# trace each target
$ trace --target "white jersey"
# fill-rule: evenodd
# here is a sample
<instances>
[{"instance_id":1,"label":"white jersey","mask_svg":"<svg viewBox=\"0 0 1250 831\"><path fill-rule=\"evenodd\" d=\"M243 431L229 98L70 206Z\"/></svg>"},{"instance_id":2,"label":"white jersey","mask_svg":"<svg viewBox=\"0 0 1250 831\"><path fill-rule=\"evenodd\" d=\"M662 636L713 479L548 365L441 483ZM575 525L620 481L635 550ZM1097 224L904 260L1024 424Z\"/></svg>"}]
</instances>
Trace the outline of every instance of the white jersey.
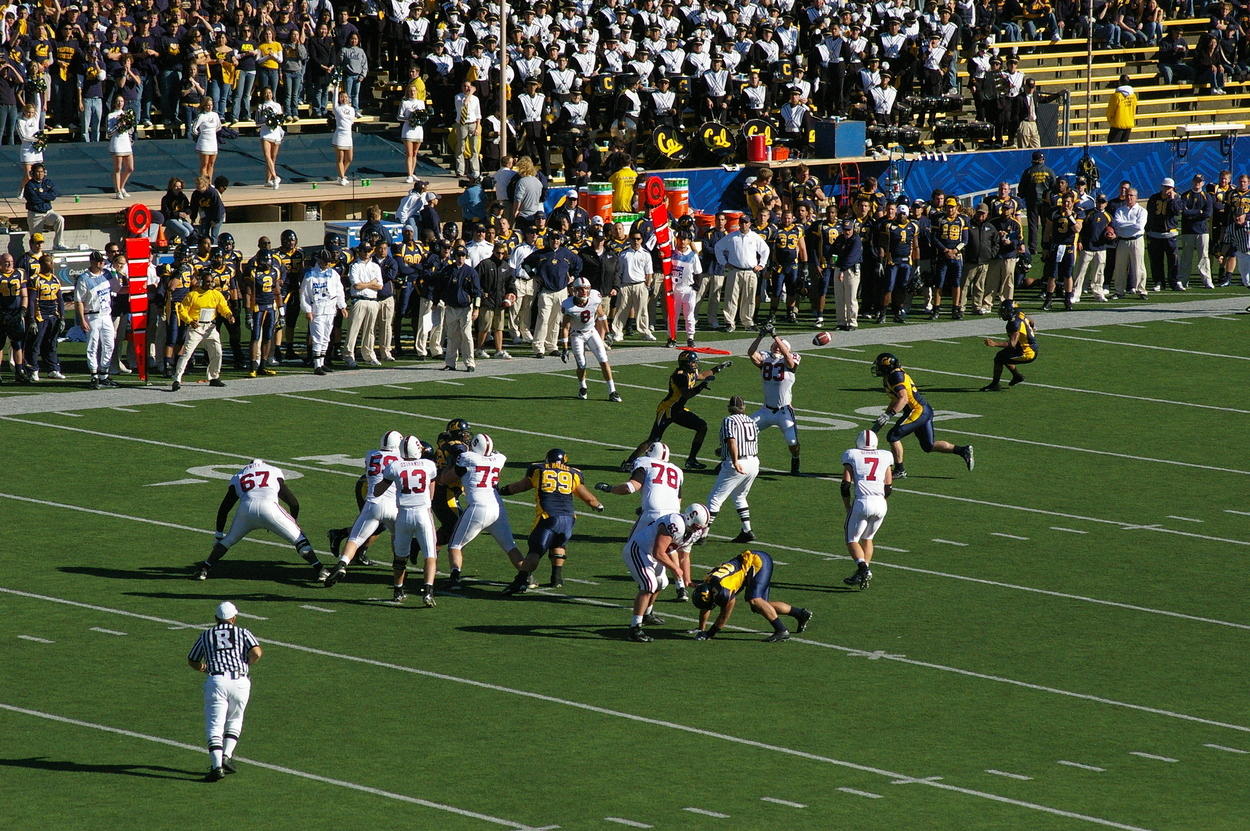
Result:
<instances>
[{"instance_id":1,"label":"white jersey","mask_svg":"<svg viewBox=\"0 0 1250 831\"><path fill-rule=\"evenodd\" d=\"M370 452L364 458L365 473L367 486L365 503L373 503L394 508L396 504L396 488L390 488L380 497L373 496L376 487L383 479L383 473L388 466L395 462L400 460L400 456L395 452L378 449Z\"/></svg>"},{"instance_id":2,"label":"white jersey","mask_svg":"<svg viewBox=\"0 0 1250 831\"><path fill-rule=\"evenodd\" d=\"M691 249L687 251L677 251L672 254L672 279L674 291L694 291L695 276L702 274L702 264L698 253Z\"/></svg>"},{"instance_id":3,"label":"white jersey","mask_svg":"<svg viewBox=\"0 0 1250 831\"><path fill-rule=\"evenodd\" d=\"M497 489L501 472L506 463L506 455L499 453L493 453L486 455L465 451L457 459L455 464L460 476L460 481L467 499L467 507L478 505L497 505L501 502Z\"/></svg>"},{"instance_id":4,"label":"white jersey","mask_svg":"<svg viewBox=\"0 0 1250 831\"><path fill-rule=\"evenodd\" d=\"M854 447L845 451L842 457L842 464L850 467L856 500L875 497L885 498L885 473L895 463L892 452L883 449L871 450L862 450Z\"/></svg>"},{"instance_id":5,"label":"white jersey","mask_svg":"<svg viewBox=\"0 0 1250 831\"><path fill-rule=\"evenodd\" d=\"M400 459L389 464L383 469L382 478L394 484L397 491L396 498L398 509L429 508L437 474L437 469L433 461L426 459L406 460Z\"/></svg>"},{"instance_id":6,"label":"white jersey","mask_svg":"<svg viewBox=\"0 0 1250 831\"><path fill-rule=\"evenodd\" d=\"M784 357L770 352L771 353L757 353L762 361L760 368L763 387L764 406L774 409L790 406L792 402L792 389L796 372L789 367ZM791 356L794 360L796 369L801 357L792 351Z\"/></svg>"},{"instance_id":7,"label":"white jersey","mask_svg":"<svg viewBox=\"0 0 1250 831\"><path fill-rule=\"evenodd\" d=\"M635 461L634 471L642 470L641 509L643 517L652 517L681 511L681 492L684 476L682 469L670 462L651 457L640 457Z\"/></svg>"},{"instance_id":8,"label":"white jersey","mask_svg":"<svg viewBox=\"0 0 1250 831\"><path fill-rule=\"evenodd\" d=\"M346 302L340 277L336 269L315 267L307 272L301 284L300 290L301 312L322 315L333 314L335 310L346 308Z\"/></svg>"},{"instance_id":9,"label":"white jersey","mask_svg":"<svg viewBox=\"0 0 1250 831\"><path fill-rule=\"evenodd\" d=\"M602 301L602 297L598 291L591 289L585 305L578 305L575 297L569 297L561 302L561 313L570 322L570 334L584 335L594 331L598 308Z\"/></svg>"},{"instance_id":10,"label":"white jersey","mask_svg":"<svg viewBox=\"0 0 1250 831\"><path fill-rule=\"evenodd\" d=\"M637 525L626 545L627 550L632 549L642 557L651 558L657 536L661 533L671 536L673 541L668 550L675 551L682 547L688 530L681 512L672 512L657 517L646 523Z\"/></svg>"},{"instance_id":11,"label":"white jersey","mask_svg":"<svg viewBox=\"0 0 1250 831\"><path fill-rule=\"evenodd\" d=\"M242 503L277 503L283 474L280 469L262 462L249 464L231 478L230 484Z\"/></svg>"}]
</instances>

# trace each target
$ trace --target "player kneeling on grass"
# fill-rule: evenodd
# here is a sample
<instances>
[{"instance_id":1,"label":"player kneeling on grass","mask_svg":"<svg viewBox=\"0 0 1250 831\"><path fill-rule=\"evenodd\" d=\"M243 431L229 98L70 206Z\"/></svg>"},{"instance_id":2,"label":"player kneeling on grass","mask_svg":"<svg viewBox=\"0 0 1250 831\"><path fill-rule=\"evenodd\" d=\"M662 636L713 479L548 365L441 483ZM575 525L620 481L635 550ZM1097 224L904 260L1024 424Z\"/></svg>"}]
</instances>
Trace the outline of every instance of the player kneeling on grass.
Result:
<instances>
[{"instance_id":1,"label":"player kneeling on grass","mask_svg":"<svg viewBox=\"0 0 1250 831\"><path fill-rule=\"evenodd\" d=\"M505 454L496 452L490 436L478 433L472 437L468 449L460 454L453 465L439 474L439 481L445 485L459 481L466 496L466 506L458 521L448 544L451 572L448 589L459 590L463 565L463 548L483 531L489 531L516 569L520 570L524 557L515 545L511 526L498 489L499 476L507 461Z\"/></svg>"},{"instance_id":2,"label":"player kneeling on grass","mask_svg":"<svg viewBox=\"0 0 1250 831\"><path fill-rule=\"evenodd\" d=\"M1005 321L1008 340L1000 341L989 338L984 339L984 345L1000 349L995 355L992 381L980 391L997 391L1001 389L1000 382L1005 367L1013 375L1007 385L1014 386L1024 381L1024 376L1016 370L1016 365L1034 362L1037 356L1036 328L1034 323L1013 300L1003 300L1000 310L1000 316Z\"/></svg>"},{"instance_id":3,"label":"player kneeling on grass","mask_svg":"<svg viewBox=\"0 0 1250 831\"><path fill-rule=\"evenodd\" d=\"M383 471L393 462L400 460L400 447L404 437L399 431L391 430L382 436L378 449L367 454L365 458L365 472L363 476L363 503L359 507L359 514L353 525L344 536L342 529L330 529L329 534L332 549L339 561L327 578L325 585L330 588L345 576L347 567L360 552L372 544L383 528L394 536L397 505L394 491L388 489L380 496L374 496L373 492L382 480ZM346 542L340 554L338 544L346 536Z\"/></svg>"},{"instance_id":4,"label":"player kneeling on grass","mask_svg":"<svg viewBox=\"0 0 1250 831\"><path fill-rule=\"evenodd\" d=\"M372 492L374 497L382 497L393 484L397 490L395 498L397 509L392 537L393 553L393 602L402 602L406 597L404 586L407 565L415 541L424 557L422 599L426 607L435 607L433 587L437 564L437 549L435 543L435 524L431 506L431 498L438 469L431 460L424 458L423 445L415 436L405 436L399 446L399 459L387 465Z\"/></svg>"},{"instance_id":5,"label":"player kneeling on grass","mask_svg":"<svg viewBox=\"0 0 1250 831\"><path fill-rule=\"evenodd\" d=\"M319 561L309 541L296 521L300 509L299 502L287 486L281 470L258 459L254 459L231 478L229 487L219 506L216 522L216 541L207 560L196 564L194 576L199 580L206 580L210 570L226 553L229 549L253 530L260 528L267 529L295 545L297 552L313 567L315 579L324 581L329 572ZM227 516L237 502L238 506L228 533L223 532ZM279 501L287 505L289 512L283 509Z\"/></svg>"},{"instance_id":6,"label":"player kneeling on grass","mask_svg":"<svg viewBox=\"0 0 1250 831\"><path fill-rule=\"evenodd\" d=\"M576 366L579 385L578 398L585 400L588 396L586 381L586 354L588 350L599 363L600 369L609 391L609 401L620 403L622 399L616 389L605 345L597 328L597 322L604 318L598 311L602 299L599 293L591 288L589 280L583 277L577 277L572 281L571 296L561 302L560 357L566 364L571 350Z\"/></svg>"},{"instance_id":7,"label":"player kneeling on grass","mask_svg":"<svg viewBox=\"0 0 1250 831\"><path fill-rule=\"evenodd\" d=\"M704 581L696 586L692 594L692 604L700 610L698 629L694 639L701 641L711 639L724 628L733 612L738 594L744 591L752 611L769 621L774 631L765 642L777 642L787 640L791 634L780 619L781 614L791 616L797 621L797 632L804 632L813 615L812 611L780 601L769 600L770 583L773 564L770 554L759 550L747 550L736 557L719 565L708 574ZM711 628L705 628L712 609L719 606L721 610Z\"/></svg>"},{"instance_id":8,"label":"player kneeling on grass","mask_svg":"<svg viewBox=\"0 0 1250 831\"><path fill-rule=\"evenodd\" d=\"M669 513L645 523L636 524L623 549L623 557L627 567L639 588L634 604L628 638L635 642L650 642L654 639L642 629L643 625L661 625L665 622L654 614L653 607L656 598L668 583L666 569L682 574L682 553L688 557L691 547L706 536L709 517L706 507L695 502L683 513Z\"/></svg>"},{"instance_id":9,"label":"player kneeling on grass","mask_svg":"<svg viewBox=\"0 0 1250 831\"><path fill-rule=\"evenodd\" d=\"M870 564L873 554L873 539L887 512L887 500L891 493L893 456L889 451L878 449L876 434L871 430L863 430L857 436L855 448L849 449L842 455L843 475L841 485L841 495L847 514L845 529L847 547L856 564L856 572L843 580L844 584L866 590L872 579Z\"/></svg>"},{"instance_id":10,"label":"player kneeling on grass","mask_svg":"<svg viewBox=\"0 0 1250 831\"><path fill-rule=\"evenodd\" d=\"M536 491L536 521L528 539L528 550L515 578L504 590L504 594L521 594L528 590L532 575L544 554L550 552L551 564L551 587L558 588L563 586L562 570L566 559L568 541L572 538L575 521L573 498L574 494L597 512L603 512L605 506L584 485L581 471L568 465L567 454L561 448L552 448L547 453L544 461L531 465L525 478L499 488L499 494L506 496L532 489Z\"/></svg>"}]
</instances>

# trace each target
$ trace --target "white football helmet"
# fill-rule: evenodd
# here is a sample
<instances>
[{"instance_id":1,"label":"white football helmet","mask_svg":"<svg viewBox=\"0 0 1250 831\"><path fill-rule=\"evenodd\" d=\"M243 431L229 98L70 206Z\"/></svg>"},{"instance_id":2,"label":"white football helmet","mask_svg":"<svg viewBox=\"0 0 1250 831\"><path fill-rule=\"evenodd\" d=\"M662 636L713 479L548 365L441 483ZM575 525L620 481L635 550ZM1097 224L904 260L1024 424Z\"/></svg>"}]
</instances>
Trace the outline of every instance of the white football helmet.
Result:
<instances>
[{"instance_id":1,"label":"white football helmet","mask_svg":"<svg viewBox=\"0 0 1250 831\"><path fill-rule=\"evenodd\" d=\"M693 503L687 507L683 514L683 518L686 524L688 530L705 527L709 526L710 520L710 515L708 510L703 504L697 503Z\"/></svg>"},{"instance_id":2,"label":"white football helmet","mask_svg":"<svg viewBox=\"0 0 1250 831\"><path fill-rule=\"evenodd\" d=\"M254 458L248 462L248 466L255 466L264 464L263 460L259 458Z\"/></svg>"},{"instance_id":3,"label":"white football helmet","mask_svg":"<svg viewBox=\"0 0 1250 831\"><path fill-rule=\"evenodd\" d=\"M589 298L591 287L590 281L587 278L579 276L573 280L571 287L571 293L575 300L585 301ZM584 303L577 303L577 305L584 305Z\"/></svg>"},{"instance_id":4,"label":"white football helmet","mask_svg":"<svg viewBox=\"0 0 1250 831\"><path fill-rule=\"evenodd\" d=\"M856 448L862 450L876 450L878 446L878 441L876 433L868 428L858 433L856 439Z\"/></svg>"},{"instance_id":5,"label":"white football helmet","mask_svg":"<svg viewBox=\"0 0 1250 831\"><path fill-rule=\"evenodd\" d=\"M668 461L670 454L668 446L662 442L657 441L649 445L645 453L646 456L664 461Z\"/></svg>"},{"instance_id":6,"label":"white football helmet","mask_svg":"<svg viewBox=\"0 0 1250 831\"><path fill-rule=\"evenodd\" d=\"M379 447L381 450L391 452L398 452L402 441L404 437L403 434L395 430L390 430L383 434L380 440Z\"/></svg>"},{"instance_id":7,"label":"white football helmet","mask_svg":"<svg viewBox=\"0 0 1250 831\"><path fill-rule=\"evenodd\" d=\"M405 460L413 460L420 459L423 454L423 448L419 439L415 436L404 436L400 442L398 450L401 457Z\"/></svg>"},{"instance_id":8,"label":"white football helmet","mask_svg":"<svg viewBox=\"0 0 1250 831\"><path fill-rule=\"evenodd\" d=\"M791 345L787 339L779 339L775 341L770 351L774 354L779 356L783 354L778 341L785 346L785 350L789 351L792 349Z\"/></svg>"},{"instance_id":9,"label":"white football helmet","mask_svg":"<svg viewBox=\"0 0 1250 831\"><path fill-rule=\"evenodd\" d=\"M489 435L482 433L473 435L469 450L480 455L490 455L494 451L493 441Z\"/></svg>"}]
</instances>

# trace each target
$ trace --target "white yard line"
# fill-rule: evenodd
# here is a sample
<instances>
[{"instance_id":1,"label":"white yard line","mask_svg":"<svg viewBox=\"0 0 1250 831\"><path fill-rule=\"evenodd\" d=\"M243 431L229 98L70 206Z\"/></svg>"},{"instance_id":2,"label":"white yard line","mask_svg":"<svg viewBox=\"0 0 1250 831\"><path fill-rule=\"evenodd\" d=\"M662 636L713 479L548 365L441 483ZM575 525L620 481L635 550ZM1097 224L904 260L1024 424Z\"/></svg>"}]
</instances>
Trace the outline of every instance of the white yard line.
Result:
<instances>
[{"instance_id":1,"label":"white yard line","mask_svg":"<svg viewBox=\"0 0 1250 831\"><path fill-rule=\"evenodd\" d=\"M334 613L337 611L335 610L308 604L303 604L299 607L308 610L323 613Z\"/></svg>"},{"instance_id":2,"label":"white yard line","mask_svg":"<svg viewBox=\"0 0 1250 831\"><path fill-rule=\"evenodd\" d=\"M1032 781L1033 777L1025 775L993 769L986 769L985 772L989 774L1022 781Z\"/></svg>"},{"instance_id":3,"label":"white yard line","mask_svg":"<svg viewBox=\"0 0 1250 831\"><path fill-rule=\"evenodd\" d=\"M464 386L464 384L460 382L449 381L443 380L436 380L432 382L435 383L447 385L460 386Z\"/></svg>"},{"instance_id":4,"label":"white yard line","mask_svg":"<svg viewBox=\"0 0 1250 831\"><path fill-rule=\"evenodd\" d=\"M630 827L648 829L655 827L645 823L618 817L613 817L609 816L604 818L604 821L610 822L623 825Z\"/></svg>"},{"instance_id":5,"label":"white yard line","mask_svg":"<svg viewBox=\"0 0 1250 831\"><path fill-rule=\"evenodd\" d=\"M684 811L700 815L714 818L725 819L730 818L730 815L722 813L694 807L684 807Z\"/></svg>"},{"instance_id":6,"label":"white yard line","mask_svg":"<svg viewBox=\"0 0 1250 831\"><path fill-rule=\"evenodd\" d=\"M874 793L846 787L838 787L837 790L842 792L867 798L876 799L883 798L882 795Z\"/></svg>"},{"instance_id":7,"label":"white yard line","mask_svg":"<svg viewBox=\"0 0 1250 831\"><path fill-rule=\"evenodd\" d=\"M967 547L969 543L948 540L939 538L934 538L930 541L937 543L961 547Z\"/></svg>"},{"instance_id":8,"label":"white yard line","mask_svg":"<svg viewBox=\"0 0 1250 831\"><path fill-rule=\"evenodd\" d=\"M767 802L793 808L800 809L808 807L806 804L804 804L787 800L764 796L766 797L761 797L761 801Z\"/></svg>"},{"instance_id":9,"label":"white yard line","mask_svg":"<svg viewBox=\"0 0 1250 831\"><path fill-rule=\"evenodd\" d=\"M1098 343L1102 344L1169 352L1221 359L1236 359L1250 361L1250 356L1244 356L1221 353L1216 353L1140 343L1128 342L1123 342L1105 339L1076 337L1047 332L1046 337ZM1090 331L1088 330L1071 330L1075 331Z\"/></svg>"},{"instance_id":10,"label":"white yard line","mask_svg":"<svg viewBox=\"0 0 1250 831\"><path fill-rule=\"evenodd\" d=\"M1088 531L1058 526L1050 526L1050 530L1083 535L1088 533Z\"/></svg>"},{"instance_id":11,"label":"white yard line","mask_svg":"<svg viewBox=\"0 0 1250 831\"><path fill-rule=\"evenodd\" d=\"M1056 764L1094 772L1105 772L1106 768L1065 760L1059 760Z\"/></svg>"},{"instance_id":12,"label":"white yard line","mask_svg":"<svg viewBox=\"0 0 1250 831\"><path fill-rule=\"evenodd\" d=\"M991 532L991 535L1004 538L1020 541L1027 541L1029 538L1022 536L999 532Z\"/></svg>"},{"instance_id":13,"label":"white yard line","mask_svg":"<svg viewBox=\"0 0 1250 831\"><path fill-rule=\"evenodd\" d=\"M385 384L382 386L389 388L405 391L411 391L412 388L406 386L391 384Z\"/></svg>"},{"instance_id":14,"label":"white yard line","mask_svg":"<svg viewBox=\"0 0 1250 831\"><path fill-rule=\"evenodd\" d=\"M242 757L237 755L234 760L252 766L309 780L451 813L514 829L527 829L531 827L518 822L376 788ZM202 756L204 752L203 746L184 743L165 738L11 705L0 702L0 709L42 719L146 741L193 752Z\"/></svg>"},{"instance_id":15,"label":"white yard line","mask_svg":"<svg viewBox=\"0 0 1250 831\"><path fill-rule=\"evenodd\" d=\"M1188 321L1165 319L1161 319L1159 322L1178 325L1192 325L1192 322Z\"/></svg>"},{"instance_id":16,"label":"white yard line","mask_svg":"<svg viewBox=\"0 0 1250 831\"><path fill-rule=\"evenodd\" d=\"M689 734L884 777L892 781L915 778L898 772L747 738L534 692L418 668L276 640L266 640L266 644L327 658L336 659L492 691ZM1126 831L1146 831L1140 827L1079 813L929 779L915 781L937 789ZM166 625L175 624L188 625L181 621L166 619L8 588L0 587L2 593L146 620ZM1250 727L1223 724L1191 716L1172 714L1184 719L1249 732ZM1160 713L1167 712L1127 704L1132 709ZM823 646L832 646L802 639L797 642ZM863 652L846 647L833 647L848 652ZM694 620L684 616L671 616L678 619ZM1081 698L1092 698L1079 694L1069 694Z\"/></svg>"},{"instance_id":17,"label":"white yard line","mask_svg":"<svg viewBox=\"0 0 1250 831\"><path fill-rule=\"evenodd\" d=\"M241 399L229 398L219 399L231 403L249 405L253 403L246 400Z\"/></svg>"},{"instance_id":18,"label":"white yard line","mask_svg":"<svg viewBox=\"0 0 1250 831\"><path fill-rule=\"evenodd\" d=\"M127 636L126 632L117 631L99 627L90 627L89 631L92 631L115 636Z\"/></svg>"},{"instance_id":19,"label":"white yard line","mask_svg":"<svg viewBox=\"0 0 1250 831\"><path fill-rule=\"evenodd\" d=\"M1212 749L1237 754L1250 754L1250 751L1211 743L1206 743L1202 746Z\"/></svg>"},{"instance_id":20,"label":"white yard line","mask_svg":"<svg viewBox=\"0 0 1250 831\"><path fill-rule=\"evenodd\" d=\"M125 407L113 407L109 408L115 411L134 414L141 411L136 409Z\"/></svg>"},{"instance_id":21,"label":"white yard line","mask_svg":"<svg viewBox=\"0 0 1250 831\"><path fill-rule=\"evenodd\" d=\"M1224 513L1228 513L1243 516L1250 516L1250 511L1243 511L1231 509L1225 509Z\"/></svg>"},{"instance_id":22,"label":"white yard line","mask_svg":"<svg viewBox=\"0 0 1250 831\"><path fill-rule=\"evenodd\" d=\"M176 402L162 402L169 406L180 408L195 408L195 405L188 404Z\"/></svg>"},{"instance_id":23,"label":"white yard line","mask_svg":"<svg viewBox=\"0 0 1250 831\"><path fill-rule=\"evenodd\" d=\"M43 644L52 644L54 641L40 637L23 634L16 636L21 639Z\"/></svg>"},{"instance_id":24,"label":"white yard line","mask_svg":"<svg viewBox=\"0 0 1250 831\"><path fill-rule=\"evenodd\" d=\"M1128 755L1133 755L1142 758L1169 763L1176 763L1180 761L1178 759L1139 751L1130 751Z\"/></svg>"},{"instance_id":25,"label":"white yard line","mask_svg":"<svg viewBox=\"0 0 1250 831\"><path fill-rule=\"evenodd\" d=\"M354 391L346 389L340 388L331 388L326 390L327 392L331 392L348 395L358 395L358 393Z\"/></svg>"},{"instance_id":26,"label":"white yard line","mask_svg":"<svg viewBox=\"0 0 1250 831\"><path fill-rule=\"evenodd\" d=\"M57 415L75 418L80 418L84 416L79 413L67 412L54 412L53 415Z\"/></svg>"},{"instance_id":27,"label":"white yard line","mask_svg":"<svg viewBox=\"0 0 1250 831\"><path fill-rule=\"evenodd\" d=\"M1175 515L1167 515L1166 519L1167 518L1182 521L1194 523L1203 523L1205 520L1200 519L1181 516Z\"/></svg>"}]
</instances>

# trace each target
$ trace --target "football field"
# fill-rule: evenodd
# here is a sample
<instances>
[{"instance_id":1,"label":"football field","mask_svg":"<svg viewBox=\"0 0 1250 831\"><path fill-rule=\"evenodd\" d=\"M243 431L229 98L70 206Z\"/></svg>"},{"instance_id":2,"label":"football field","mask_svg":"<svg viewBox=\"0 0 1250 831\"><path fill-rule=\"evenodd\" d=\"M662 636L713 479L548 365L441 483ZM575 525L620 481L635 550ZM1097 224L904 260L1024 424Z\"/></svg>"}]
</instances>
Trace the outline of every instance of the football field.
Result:
<instances>
[{"instance_id":1,"label":"football field","mask_svg":"<svg viewBox=\"0 0 1250 831\"><path fill-rule=\"evenodd\" d=\"M770 628L741 602L727 631L705 643L688 635L698 612L666 590L650 645L625 640L635 587L620 557L638 498L605 494L606 513L580 512L562 588L501 596L513 569L488 535L466 548L466 589L439 595L437 609L391 602L388 536L334 588L319 586L289 544L264 532L237 544L204 583L191 580L191 564L208 554L217 507L230 476L255 456L281 467L301 504L300 523L327 565L326 530L352 524L361 458L391 428L432 441L450 418L464 417L510 459L502 481L515 481L551 447L563 447L589 483L624 481L616 466L647 433L677 353L650 347L613 351L623 404L609 403L593 369L590 401L577 401L572 365L553 360L481 361L476 374L436 372L438 365L232 381L222 391L191 383L175 398L163 385L89 393L0 388L3 437L0 728L5 827L26 829L341 828L972 829L1247 829L1250 825L1250 712L1246 559L1250 556L1250 404L1242 394L1250 366L1244 296L1210 299L1037 316L1041 355L1019 388L983 394L993 355L980 338L1002 335L997 317L837 333L830 347L811 347L809 330L789 335L803 359L795 386L804 475L792 478L779 431L761 434L762 473L750 496L757 547L776 559L771 596L815 611L809 630L780 645L762 643ZM896 353L936 410L936 438L975 445L976 469L905 440L908 477L895 483L867 591L847 589L839 456L887 402L868 365L880 350ZM208 784L200 685L184 657L219 601L232 600L264 648L236 758L239 774ZM705 500L714 480L715 430L733 393L758 406L761 383L737 339L716 343L739 355L692 407L710 424L704 471L686 473L684 501ZM694 556L696 575L739 553L737 516L728 506ZM505 500L522 550L533 518L532 491ZM684 459L691 434L674 425L664 439Z\"/></svg>"}]
</instances>

